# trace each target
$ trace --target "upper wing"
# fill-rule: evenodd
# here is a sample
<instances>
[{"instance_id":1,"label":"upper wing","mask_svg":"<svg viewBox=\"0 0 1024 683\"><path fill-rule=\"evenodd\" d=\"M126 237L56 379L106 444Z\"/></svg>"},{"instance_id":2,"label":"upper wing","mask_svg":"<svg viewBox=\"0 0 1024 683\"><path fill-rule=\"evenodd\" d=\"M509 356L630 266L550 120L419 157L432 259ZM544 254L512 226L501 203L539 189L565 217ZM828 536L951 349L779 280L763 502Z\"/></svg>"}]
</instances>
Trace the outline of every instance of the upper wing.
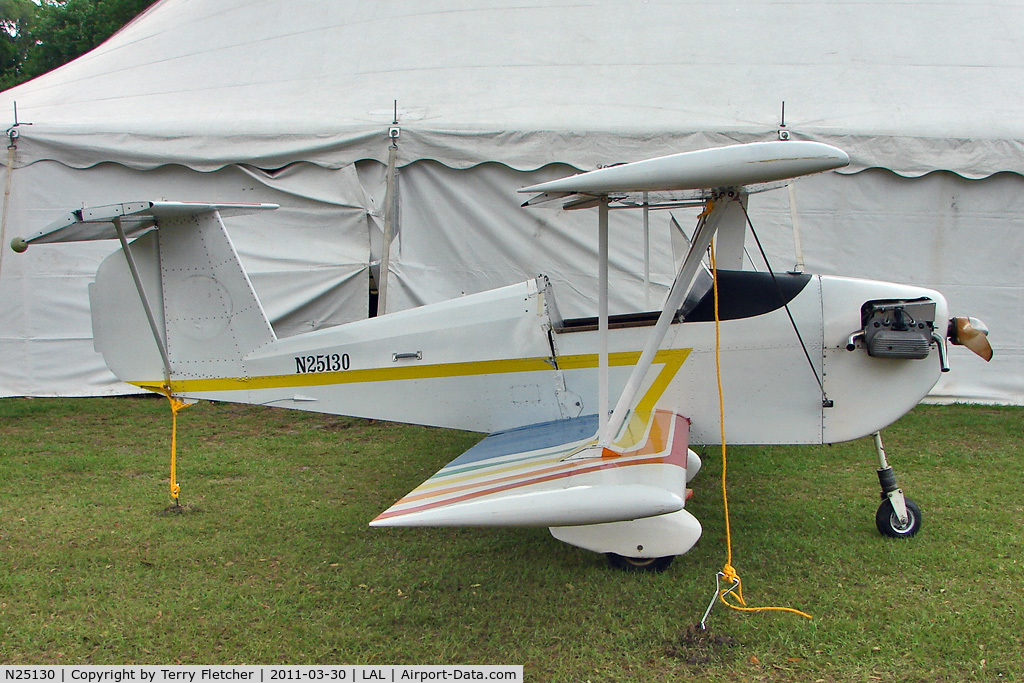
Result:
<instances>
[{"instance_id":1,"label":"upper wing","mask_svg":"<svg viewBox=\"0 0 1024 683\"><path fill-rule=\"evenodd\" d=\"M838 148L811 141L774 141L733 145L687 152L604 168L523 188L519 192L541 194L527 203L535 203L565 198L573 194L600 196L621 193L701 190L764 184L848 166L849 156Z\"/></svg>"}]
</instances>

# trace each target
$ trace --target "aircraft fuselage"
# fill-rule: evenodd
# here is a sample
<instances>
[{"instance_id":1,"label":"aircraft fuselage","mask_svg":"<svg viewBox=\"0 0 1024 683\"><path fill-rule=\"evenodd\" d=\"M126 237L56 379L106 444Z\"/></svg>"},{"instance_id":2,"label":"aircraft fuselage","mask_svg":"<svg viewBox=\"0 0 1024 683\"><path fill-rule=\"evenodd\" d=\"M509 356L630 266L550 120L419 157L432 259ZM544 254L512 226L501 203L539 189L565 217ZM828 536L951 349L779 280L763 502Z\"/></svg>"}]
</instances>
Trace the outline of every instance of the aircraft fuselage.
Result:
<instances>
[{"instance_id":1,"label":"aircraft fuselage","mask_svg":"<svg viewBox=\"0 0 1024 683\"><path fill-rule=\"evenodd\" d=\"M541 280L532 281L271 342L241 358L238 376L211 376L211 370L194 361L173 366L172 392L182 397L259 404L485 432L489 432L597 412L597 332L584 321L561 321ZM858 438L890 424L917 404L938 379L940 368L934 347L925 359L873 358L861 347L847 351L848 338L863 325L862 308L866 302L927 300L936 303L934 320L946 321L946 302L938 292L912 286L836 277L778 274L774 282L767 274L723 274L720 331L720 365L727 412L726 439L733 443L829 443ZM715 323L704 300L682 321L673 324L641 391L641 402L691 418L691 443L719 443L720 433L715 357ZM647 337L649 315L614 321L609 336L611 396L619 392ZM151 386L158 379L138 377L132 383ZM780 301L787 296L789 313Z\"/></svg>"}]
</instances>

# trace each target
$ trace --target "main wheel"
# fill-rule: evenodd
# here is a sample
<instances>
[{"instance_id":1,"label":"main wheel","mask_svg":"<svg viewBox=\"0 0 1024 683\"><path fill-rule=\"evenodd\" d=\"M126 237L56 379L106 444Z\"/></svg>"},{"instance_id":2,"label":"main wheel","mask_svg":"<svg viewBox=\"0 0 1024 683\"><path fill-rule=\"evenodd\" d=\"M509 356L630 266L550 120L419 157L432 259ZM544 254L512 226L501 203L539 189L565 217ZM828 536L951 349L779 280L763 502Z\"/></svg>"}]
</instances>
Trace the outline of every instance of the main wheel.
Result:
<instances>
[{"instance_id":1,"label":"main wheel","mask_svg":"<svg viewBox=\"0 0 1024 683\"><path fill-rule=\"evenodd\" d=\"M905 498L908 519L906 524L902 524L893 508L891 501L887 497L879 507L876 513L876 527L881 534L892 538L908 538L914 536L920 529L922 522L922 514L920 509L911 499Z\"/></svg>"},{"instance_id":2,"label":"main wheel","mask_svg":"<svg viewBox=\"0 0 1024 683\"><path fill-rule=\"evenodd\" d=\"M669 556L654 558L636 558L624 556L614 553L605 553L610 566L619 570L633 572L661 572L668 568L676 556Z\"/></svg>"}]
</instances>

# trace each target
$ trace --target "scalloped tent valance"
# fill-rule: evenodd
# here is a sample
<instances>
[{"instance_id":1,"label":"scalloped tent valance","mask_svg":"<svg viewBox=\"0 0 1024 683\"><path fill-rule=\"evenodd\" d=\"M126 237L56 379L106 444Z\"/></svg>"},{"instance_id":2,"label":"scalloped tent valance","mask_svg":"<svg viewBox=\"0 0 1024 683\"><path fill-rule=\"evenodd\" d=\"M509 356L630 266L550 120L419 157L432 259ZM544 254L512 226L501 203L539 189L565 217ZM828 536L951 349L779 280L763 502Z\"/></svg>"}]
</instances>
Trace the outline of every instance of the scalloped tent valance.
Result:
<instances>
[{"instance_id":1,"label":"scalloped tent valance","mask_svg":"<svg viewBox=\"0 0 1024 683\"><path fill-rule=\"evenodd\" d=\"M362 159L387 159L387 131L397 113L402 163L430 158L456 169L494 160L524 171L556 161L582 168L732 142L774 139L786 101L786 125L794 138L826 141L850 152L852 172L879 166L911 178L944 169L972 179L1007 171L1024 174L1024 123L1018 108L1024 97L1024 45L1016 29L1024 23L1024 5L1008 2L977 5L951 2L807 3L744 0L714 4L650 0L528 3L521 0L442 0L428 4L325 0L161 0L96 50L55 71L0 95L0 109L12 124L15 101L20 122L19 166L48 158L76 168L112 161L140 170L170 163L208 171L241 162L272 169L299 160L334 168Z\"/></svg>"}]
</instances>

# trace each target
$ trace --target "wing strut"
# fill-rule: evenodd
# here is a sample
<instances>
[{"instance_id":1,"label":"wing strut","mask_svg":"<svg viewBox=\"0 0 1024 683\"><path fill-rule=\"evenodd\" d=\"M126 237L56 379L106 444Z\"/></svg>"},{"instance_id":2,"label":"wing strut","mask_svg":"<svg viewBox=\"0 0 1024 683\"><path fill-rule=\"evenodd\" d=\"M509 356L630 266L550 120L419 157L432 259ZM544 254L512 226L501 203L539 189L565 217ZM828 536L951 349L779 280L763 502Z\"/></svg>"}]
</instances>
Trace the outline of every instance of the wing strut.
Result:
<instances>
[{"instance_id":1,"label":"wing strut","mask_svg":"<svg viewBox=\"0 0 1024 683\"><path fill-rule=\"evenodd\" d=\"M689 250L677 274L660 315L636 364L620 396L608 422L599 432L599 445L606 446L613 442L624 423L648 370L668 331L677 311L681 307L699 267L704 254L707 250L729 203L738 199L739 192L731 190L709 200L695 230ZM607 382L607 368L601 380Z\"/></svg>"},{"instance_id":2,"label":"wing strut","mask_svg":"<svg viewBox=\"0 0 1024 683\"><path fill-rule=\"evenodd\" d=\"M609 316L608 293L609 267L608 238L609 222L609 198L605 196L600 198L599 211L599 224L598 257L599 263L598 286L598 320L599 354L598 391L599 397L599 434L604 434L608 426L609 418Z\"/></svg>"},{"instance_id":3,"label":"wing strut","mask_svg":"<svg viewBox=\"0 0 1024 683\"><path fill-rule=\"evenodd\" d=\"M117 216L112 221L127 261L133 279L164 366L165 374L165 383L170 384L171 366L165 341L161 333L145 290L125 232L122 223L122 216Z\"/></svg>"}]
</instances>

